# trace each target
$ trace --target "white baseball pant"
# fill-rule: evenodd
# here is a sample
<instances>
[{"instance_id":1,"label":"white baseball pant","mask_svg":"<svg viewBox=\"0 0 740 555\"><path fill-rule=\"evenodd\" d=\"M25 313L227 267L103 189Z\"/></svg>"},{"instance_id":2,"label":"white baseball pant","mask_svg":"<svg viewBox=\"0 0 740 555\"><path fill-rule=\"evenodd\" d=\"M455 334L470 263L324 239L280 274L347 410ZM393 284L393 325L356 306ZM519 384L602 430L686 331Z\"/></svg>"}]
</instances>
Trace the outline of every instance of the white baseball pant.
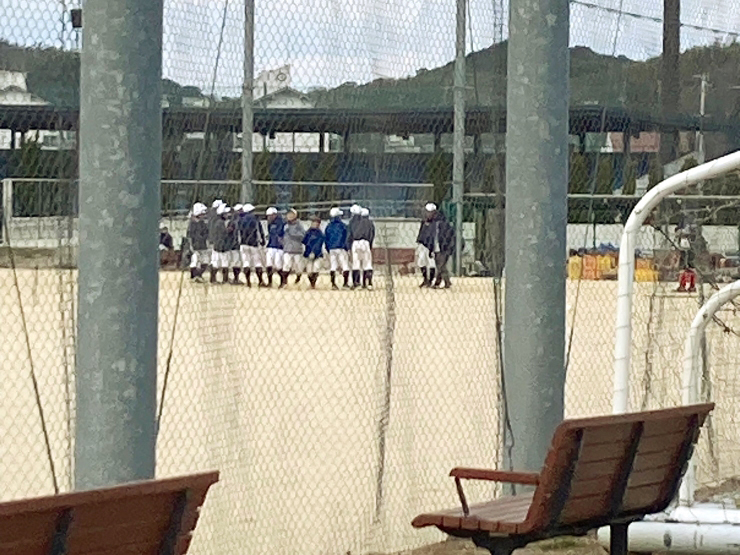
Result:
<instances>
[{"instance_id":1,"label":"white baseball pant","mask_svg":"<svg viewBox=\"0 0 740 555\"><path fill-rule=\"evenodd\" d=\"M211 264L214 269L225 269L230 267L231 258L230 255L230 251L225 252L221 252L213 251L211 257Z\"/></svg>"},{"instance_id":2,"label":"white baseball pant","mask_svg":"<svg viewBox=\"0 0 740 555\"><path fill-rule=\"evenodd\" d=\"M292 271L297 274L302 272L303 262L303 258L302 254L283 253L283 263L282 270L285 272L290 272Z\"/></svg>"},{"instance_id":3,"label":"white baseball pant","mask_svg":"<svg viewBox=\"0 0 740 555\"><path fill-rule=\"evenodd\" d=\"M211 254L210 250L206 249L192 252L190 262L190 268L196 268L202 265L206 265L211 258Z\"/></svg>"},{"instance_id":4,"label":"white baseball pant","mask_svg":"<svg viewBox=\"0 0 740 555\"><path fill-rule=\"evenodd\" d=\"M266 248L266 266L275 268L279 270L282 268L283 264L284 253L282 249L272 248Z\"/></svg>"},{"instance_id":5,"label":"white baseball pant","mask_svg":"<svg viewBox=\"0 0 740 555\"><path fill-rule=\"evenodd\" d=\"M329 251L330 267L330 271L335 272L341 269L342 273L343 272L349 271L350 267L349 262L348 252L344 249L333 249Z\"/></svg>"},{"instance_id":6,"label":"white baseball pant","mask_svg":"<svg viewBox=\"0 0 740 555\"><path fill-rule=\"evenodd\" d=\"M260 248L255 246L241 245L240 250L242 264L244 268L262 268L262 254Z\"/></svg>"},{"instance_id":7,"label":"white baseball pant","mask_svg":"<svg viewBox=\"0 0 740 555\"><path fill-rule=\"evenodd\" d=\"M436 268L434 257L434 253L431 252L428 248L421 244L417 244L416 253L417 266L420 268L425 268L432 269Z\"/></svg>"},{"instance_id":8,"label":"white baseball pant","mask_svg":"<svg viewBox=\"0 0 740 555\"><path fill-rule=\"evenodd\" d=\"M357 271L359 270L368 271L373 269L372 260L372 252L370 246L369 241L365 240L359 240L357 241L353 241L351 249L352 253L352 264L353 270Z\"/></svg>"},{"instance_id":9,"label":"white baseball pant","mask_svg":"<svg viewBox=\"0 0 740 555\"><path fill-rule=\"evenodd\" d=\"M228 266L226 267L233 268L242 268L242 261L241 256L239 250L233 250L227 252L228 258Z\"/></svg>"},{"instance_id":10,"label":"white baseball pant","mask_svg":"<svg viewBox=\"0 0 740 555\"><path fill-rule=\"evenodd\" d=\"M319 273L321 268L321 258L316 258L312 259L308 258L304 258L305 270L307 274L315 273Z\"/></svg>"}]
</instances>

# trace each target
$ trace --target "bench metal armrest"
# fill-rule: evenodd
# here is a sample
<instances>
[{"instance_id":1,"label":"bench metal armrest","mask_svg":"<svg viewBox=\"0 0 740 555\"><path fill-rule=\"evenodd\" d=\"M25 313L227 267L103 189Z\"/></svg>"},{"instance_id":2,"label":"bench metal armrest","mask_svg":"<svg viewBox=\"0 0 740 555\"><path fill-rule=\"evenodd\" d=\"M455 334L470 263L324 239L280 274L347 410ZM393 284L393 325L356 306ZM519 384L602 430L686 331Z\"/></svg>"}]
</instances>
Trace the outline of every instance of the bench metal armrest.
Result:
<instances>
[{"instance_id":1,"label":"bench metal armrest","mask_svg":"<svg viewBox=\"0 0 740 555\"><path fill-rule=\"evenodd\" d=\"M469 507L464 492L461 481L463 479L479 480L537 486L539 482L539 473L517 472L484 469L462 468L458 467L453 469L450 473L450 477L454 477L457 491L461 504L464 516L469 516Z\"/></svg>"}]
</instances>

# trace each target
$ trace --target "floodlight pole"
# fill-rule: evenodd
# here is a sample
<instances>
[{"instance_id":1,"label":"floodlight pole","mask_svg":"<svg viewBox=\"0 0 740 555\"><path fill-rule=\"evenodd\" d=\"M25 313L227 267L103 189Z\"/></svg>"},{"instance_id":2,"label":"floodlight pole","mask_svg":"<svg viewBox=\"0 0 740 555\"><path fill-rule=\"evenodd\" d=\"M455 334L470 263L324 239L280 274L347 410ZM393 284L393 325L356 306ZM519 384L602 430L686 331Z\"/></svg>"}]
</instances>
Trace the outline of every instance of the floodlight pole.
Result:
<instances>
[{"instance_id":1,"label":"floodlight pole","mask_svg":"<svg viewBox=\"0 0 740 555\"><path fill-rule=\"evenodd\" d=\"M161 93L163 0L102 0L84 2L85 38L81 53L80 102L79 275L76 386L75 458L74 489L85 490L154 477L159 275L158 233L160 198L162 131Z\"/></svg>"},{"instance_id":2,"label":"floodlight pole","mask_svg":"<svg viewBox=\"0 0 740 555\"><path fill-rule=\"evenodd\" d=\"M538 471L546 456L554 429L563 418L565 370L566 227L568 168L568 74L569 0L511 0L508 51L505 245L504 372L508 412L514 444L507 466L529 471Z\"/></svg>"},{"instance_id":3,"label":"floodlight pole","mask_svg":"<svg viewBox=\"0 0 740 555\"><path fill-rule=\"evenodd\" d=\"M456 236L455 249L455 271L458 276L462 275L462 248L463 206L465 155L464 149L466 116L465 111L466 76L465 44L466 40L466 8L467 0L456 0L456 54L454 68L454 84L453 101L454 105L453 146L453 174L452 178L453 190L453 204L455 208L455 232Z\"/></svg>"},{"instance_id":4,"label":"floodlight pole","mask_svg":"<svg viewBox=\"0 0 740 555\"><path fill-rule=\"evenodd\" d=\"M242 102L242 146L241 169L241 192L240 196L243 203L255 203L255 197L253 179L253 141L254 119L253 103L254 69L254 0L244 0L245 23L244 30L244 56Z\"/></svg>"}]
</instances>

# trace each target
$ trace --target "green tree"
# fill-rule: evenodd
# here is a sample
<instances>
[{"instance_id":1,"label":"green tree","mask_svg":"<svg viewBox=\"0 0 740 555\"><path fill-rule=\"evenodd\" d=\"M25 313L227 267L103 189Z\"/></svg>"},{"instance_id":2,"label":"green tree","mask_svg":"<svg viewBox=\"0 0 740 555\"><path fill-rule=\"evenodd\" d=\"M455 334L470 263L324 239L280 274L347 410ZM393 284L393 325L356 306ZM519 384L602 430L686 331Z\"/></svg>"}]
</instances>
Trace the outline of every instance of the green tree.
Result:
<instances>
[{"instance_id":1,"label":"green tree","mask_svg":"<svg viewBox=\"0 0 740 555\"><path fill-rule=\"evenodd\" d=\"M272 181L272 176L271 170L274 157L272 153L264 151L255 154L253 160L253 180L258 181ZM263 184L255 184L255 189L256 203L259 205L271 205L275 203L277 196L274 186Z\"/></svg>"},{"instance_id":2,"label":"green tree","mask_svg":"<svg viewBox=\"0 0 740 555\"><path fill-rule=\"evenodd\" d=\"M680 169L681 172L683 172L698 166L699 165L696 159L692 157L687 157L684 161ZM695 195L699 195L699 188L696 184L689 187L678 192L677 194Z\"/></svg>"},{"instance_id":3,"label":"green tree","mask_svg":"<svg viewBox=\"0 0 740 555\"><path fill-rule=\"evenodd\" d=\"M442 152L437 152L428 160L425 171L425 177L426 181L433 184L433 201L439 205L444 201L448 194L451 184L451 176L452 166L450 162L449 156Z\"/></svg>"},{"instance_id":4,"label":"green tree","mask_svg":"<svg viewBox=\"0 0 740 555\"><path fill-rule=\"evenodd\" d=\"M637 170L635 161L631 156L625 164L624 175L624 184L621 192L625 195L634 195L636 191Z\"/></svg>"},{"instance_id":5,"label":"green tree","mask_svg":"<svg viewBox=\"0 0 740 555\"><path fill-rule=\"evenodd\" d=\"M658 153L651 155L649 159L648 180L648 184L647 189L650 190L651 189L663 180L663 168L659 160Z\"/></svg>"},{"instance_id":6,"label":"green tree","mask_svg":"<svg viewBox=\"0 0 740 555\"><path fill-rule=\"evenodd\" d=\"M574 194L584 194L589 192L589 168L588 163L584 154L576 152L573 152L570 157L569 178L569 193Z\"/></svg>"},{"instance_id":7,"label":"green tree","mask_svg":"<svg viewBox=\"0 0 740 555\"><path fill-rule=\"evenodd\" d=\"M320 182L333 183L337 183L337 156L333 153L320 154L319 164L316 171L316 180ZM338 199L338 195L337 186L323 185L318 187L317 196L317 202L322 203L335 203Z\"/></svg>"},{"instance_id":8,"label":"green tree","mask_svg":"<svg viewBox=\"0 0 740 555\"><path fill-rule=\"evenodd\" d=\"M504 170L502 161L500 155L494 154L488 158L484 167L484 172L482 190L485 193L495 193L500 190L504 176Z\"/></svg>"},{"instance_id":9,"label":"green tree","mask_svg":"<svg viewBox=\"0 0 740 555\"><path fill-rule=\"evenodd\" d=\"M596 179L595 193L597 194L606 195L613 194L614 184L614 176L613 159L609 156L601 156L598 165Z\"/></svg>"},{"instance_id":10,"label":"green tree","mask_svg":"<svg viewBox=\"0 0 740 555\"><path fill-rule=\"evenodd\" d=\"M308 181L310 178L310 166L309 162L305 156L300 155L294 157L293 176L293 181L298 182ZM310 191L308 186L297 184L293 186L291 193L291 201L294 206L299 206L304 207L310 201Z\"/></svg>"}]
</instances>

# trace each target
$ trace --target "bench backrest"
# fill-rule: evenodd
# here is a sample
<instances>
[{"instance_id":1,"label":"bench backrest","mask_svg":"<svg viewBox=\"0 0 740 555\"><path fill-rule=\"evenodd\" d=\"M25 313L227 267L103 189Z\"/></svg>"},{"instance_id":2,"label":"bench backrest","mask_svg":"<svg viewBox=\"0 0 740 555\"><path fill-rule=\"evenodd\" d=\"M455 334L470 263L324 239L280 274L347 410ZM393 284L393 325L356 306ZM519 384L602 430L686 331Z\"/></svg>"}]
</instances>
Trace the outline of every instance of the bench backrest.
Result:
<instances>
[{"instance_id":1,"label":"bench backrest","mask_svg":"<svg viewBox=\"0 0 740 555\"><path fill-rule=\"evenodd\" d=\"M200 509L210 486L218 480L218 472L179 478L132 483L110 488L0 503L0 552L4 555L62 555L93 554L97 555L131 553L139 555L182 555L187 551Z\"/></svg>"},{"instance_id":2,"label":"bench backrest","mask_svg":"<svg viewBox=\"0 0 740 555\"><path fill-rule=\"evenodd\" d=\"M714 404L703 404L655 411L564 421L556 430L526 521L532 530L560 529L601 525L620 518L628 519L662 511L668 506L675 496L697 440L700 429Z\"/></svg>"}]
</instances>

